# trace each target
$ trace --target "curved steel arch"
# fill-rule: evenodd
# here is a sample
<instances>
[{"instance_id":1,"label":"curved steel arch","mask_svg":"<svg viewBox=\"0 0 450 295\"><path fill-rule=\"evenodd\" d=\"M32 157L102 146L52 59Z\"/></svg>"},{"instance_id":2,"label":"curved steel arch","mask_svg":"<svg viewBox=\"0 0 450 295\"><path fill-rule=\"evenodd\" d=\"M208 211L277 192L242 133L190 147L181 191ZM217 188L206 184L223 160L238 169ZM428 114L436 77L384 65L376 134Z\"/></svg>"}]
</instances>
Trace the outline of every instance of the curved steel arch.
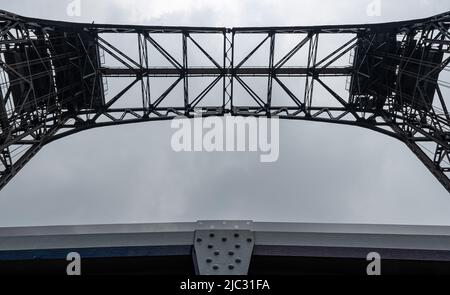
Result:
<instances>
[{"instance_id":1,"label":"curved steel arch","mask_svg":"<svg viewBox=\"0 0 450 295\"><path fill-rule=\"evenodd\" d=\"M450 12L424 19L391 23L335 26L245 28L175 27L90 24L71 23L27 18L4 11L0 11L0 177L0 190L4 187L44 145L61 138L90 128L196 116L199 112L204 116L261 116L352 125L370 129L395 138L405 143L450 193L450 120L444 88L449 88L450 84L441 73L449 70L450 56ZM122 80L126 84L111 95L106 91L107 80ZM283 37L288 36L296 42L283 55L277 46ZM198 68L193 65L190 53L195 51L208 62ZM175 43L164 45L160 38L170 38L179 40L180 57L173 53ZM122 50L125 41L118 42L121 36L132 37L134 50ZM200 78L209 82L200 91L193 93L191 87ZM245 55L238 57L239 48L248 47L250 38L258 38L258 43L247 50ZM160 94L154 90L154 80L170 82ZM267 62L251 66L249 61L262 52ZM206 98L218 87L221 93L214 103L207 103ZM126 95L139 88L139 102L130 102ZM168 98L179 86L182 91L176 103L170 102ZM346 79L345 95L336 90L336 83ZM198 36L212 37L217 40L202 46ZM287 80L305 86L299 94ZM322 40L330 36L338 37L337 45ZM163 61L168 65L152 65L153 60ZM315 90L319 87L323 93L318 99ZM259 80L256 87L249 82ZM285 98L275 91L276 86ZM350 59L342 65L342 58ZM221 48L218 54L216 45Z\"/></svg>"}]
</instances>

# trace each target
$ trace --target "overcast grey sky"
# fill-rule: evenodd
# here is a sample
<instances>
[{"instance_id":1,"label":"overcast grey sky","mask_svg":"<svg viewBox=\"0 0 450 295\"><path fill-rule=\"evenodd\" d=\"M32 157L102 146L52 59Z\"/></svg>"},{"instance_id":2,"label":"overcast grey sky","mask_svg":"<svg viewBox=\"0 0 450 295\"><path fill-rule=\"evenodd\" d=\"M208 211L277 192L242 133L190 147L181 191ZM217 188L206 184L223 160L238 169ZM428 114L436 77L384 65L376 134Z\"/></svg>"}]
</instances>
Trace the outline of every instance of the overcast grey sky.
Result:
<instances>
[{"instance_id":1,"label":"overcast grey sky","mask_svg":"<svg viewBox=\"0 0 450 295\"><path fill-rule=\"evenodd\" d=\"M112 223L189 221L204 219L247 219L259 221L324 222L434 224L450 225L450 197L433 176L403 144L378 133L354 127L291 121L281 123L280 160L274 164L261 164L257 154L239 153L174 153L169 143L173 133L168 122L159 122L99 129L83 132L48 145L26 166L0 194L0 226ZM145 24L153 25L232 26L305 25L381 22L425 17L450 10L450 2L446 0L383 0L380 17L367 17L366 8L371 1L360 0L292 1L275 0L227 1L147 0L81 1L81 17L66 16L67 0L13 1L0 0L0 9L34 17L81 22Z\"/></svg>"}]
</instances>

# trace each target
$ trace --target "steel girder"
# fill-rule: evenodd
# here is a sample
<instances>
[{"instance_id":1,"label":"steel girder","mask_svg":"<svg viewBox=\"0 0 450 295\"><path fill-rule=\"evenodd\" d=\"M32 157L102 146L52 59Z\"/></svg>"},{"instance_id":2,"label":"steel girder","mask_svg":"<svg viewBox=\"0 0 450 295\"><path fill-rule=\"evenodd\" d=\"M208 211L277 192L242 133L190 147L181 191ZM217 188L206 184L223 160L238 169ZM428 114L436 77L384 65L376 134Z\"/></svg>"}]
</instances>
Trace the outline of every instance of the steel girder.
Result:
<instances>
[{"instance_id":1,"label":"steel girder","mask_svg":"<svg viewBox=\"0 0 450 295\"><path fill-rule=\"evenodd\" d=\"M384 24L298 27L236 28L138 26L69 23L28 18L0 11L0 149L0 190L4 187L43 146L53 141L84 130L99 127L198 116L259 116L353 125L377 131L404 142L450 193L450 121L444 89L450 86L440 74L449 70L450 56L450 12L425 19ZM173 45L162 44L160 37L176 36L180 43L180 56L174 54ZM119 79L126 84L108 97L105 82ZM193 47L208 62L199 67L192 66L190 53ZM287 36L296 42L281 55L276 41ZM197 78L209 78L207 85L200 92L192 93L191 88ZM261 38L242 57L237 56L238 48L246 47L248 38ZM152 79L170 81L169 86L159 94L153 88ZM114 37L125 36L133 37L133 50L123 49L123 41L117 42ZM166 103L177 87L183 87L177 104ZM250 65L249 61L263 51L267 63ZM213 103L206 103L206 97L219 87L221 96ZM219 43L200 44L199 36L214 36ZM139 102L128 103L132 90L138 88L140 97ZM151 66L155 51L167 65ZM337 81L346 80L346 93L336 90ZM343 40L338 45L323 41L330 36ZM287 97L288 101L280 102L276 87ZM219 57L209 52L219 45L220 49ZM103 61L105 55L113 62L109 64ZM322 90L319 99L316 94L318 87ZM300 93L293 88L302 84ZM252 86L249 80L261 81ZM347 64L340 63L345 56ZM300 57L304 62L293 61ZM248 101L241 99L246 94Z\"/></svg>"}]
</instances>

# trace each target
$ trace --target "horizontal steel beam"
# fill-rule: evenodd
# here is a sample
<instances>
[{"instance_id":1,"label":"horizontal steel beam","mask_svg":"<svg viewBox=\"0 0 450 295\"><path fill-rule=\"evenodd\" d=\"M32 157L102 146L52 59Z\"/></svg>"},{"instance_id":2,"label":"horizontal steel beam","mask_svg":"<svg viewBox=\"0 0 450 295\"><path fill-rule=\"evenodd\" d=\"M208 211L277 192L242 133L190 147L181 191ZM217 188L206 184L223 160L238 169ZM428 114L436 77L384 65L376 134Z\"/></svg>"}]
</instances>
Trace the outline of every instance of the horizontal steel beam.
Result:
<instances>
[{"instance_id":1,"label":"horizontal steel beam","mask_svg":"<svg viewBox=\"0 0 450 295\"><path fill-rule=\"evenodd\" d=\"M71 28L84 28L88 30L92 30L104 33L127 33L138 32L161 33L220 33L306 33L310 32L317 33L354 33L360 31L364 31L372 29L381 30L398 29L405 26L412 26L416 25L420 26L426 23L435 22L449 16L450 12L446 12L435 16L421 19L385 23L363 24L337 25L301 26L279 27L275 26L267 27L238 27L234 28L218 27L201 27L179 26L156 26L134 25L105 24L85 23L78 23L57 21L35 18L25 17L12 13L6 11L0 10L0 18L7 19L14 21L21 21L30 25L34 25L39 27L44 26L55 26Z\"/></svg>"},{"instance_id":2,"label":"horizontal steel beam","mask_svg":"<svg viewBox=\"0 0 450 295\"><path fill-rule=\"evenodd\" d=\"M173 251L174 247L187 246L192 247L195 243L195 233L199 231L251 231L254 235L255 255L280 256L307 256L363 258L372 250L387 254L389 259L436 260L450 261L450 226L379 225L343 224L286 223L254 222L248 221L201 221L188 223L131 224L117 225L94 225L0 228L0 261L28 259L33 259L33 254L42 253L37 257L44 258L46 252L49 260L57 254L64 255L68 254L57 250L71 249L79 251L97 249L95 256L102 257L102 249L144 247L161 247L156 255L167 256L180 254ZM127 251L121 254L119 250L117 256L126 256ZM191 255L188 247L183 255Z\"/></svg>"},{"instance_id":3,"label":"horizontal steel beam","mask_svg":"<svg viewBox=\"0 0 450 295\"><path fill-rule=\"evenodd\" d=\"M102 75L116 77L134 77L138 75L155 77L160 76L178 76L184 74L190 76L215 76L224 75L229 76L233 75L246 76L265 76L272 74L279 76L294 76L294 77L311 75L332 76L347 76L351 75L353 71L353 67L327 68L317 68L315 69L303 67L289 67L274 69L260 67L229 69L223 70L216 67L211 67L209 68L189 68L185 69L167 68L134 69L126 68L101 68L99 69Z\"/></svg>"}]
</instances>

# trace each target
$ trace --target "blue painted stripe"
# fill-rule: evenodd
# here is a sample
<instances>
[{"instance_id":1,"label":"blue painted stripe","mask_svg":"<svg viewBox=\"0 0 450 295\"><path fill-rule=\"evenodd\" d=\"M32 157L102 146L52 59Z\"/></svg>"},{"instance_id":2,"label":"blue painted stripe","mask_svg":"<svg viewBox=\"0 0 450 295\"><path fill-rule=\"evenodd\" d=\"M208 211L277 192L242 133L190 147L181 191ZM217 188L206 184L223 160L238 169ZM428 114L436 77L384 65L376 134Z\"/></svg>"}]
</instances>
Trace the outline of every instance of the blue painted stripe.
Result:
<instances>
[{"instance_id":1,"label":"blue painted stripe","mask_svg":"<svg viewBox=\"0 0 450 295\"><path fill-rule=\"evenodd\" d=\"M117 247L95 248L52 249L26 250L0 251L0 261L31 260L41 260L66 259L68 253L73 252L78 252L82 258L103 258L126 257L164 256L178 256L191 255L192 251L192 245L182 245L180 246L151 246L129 247Z\"/></svg>"}]
</instances>

